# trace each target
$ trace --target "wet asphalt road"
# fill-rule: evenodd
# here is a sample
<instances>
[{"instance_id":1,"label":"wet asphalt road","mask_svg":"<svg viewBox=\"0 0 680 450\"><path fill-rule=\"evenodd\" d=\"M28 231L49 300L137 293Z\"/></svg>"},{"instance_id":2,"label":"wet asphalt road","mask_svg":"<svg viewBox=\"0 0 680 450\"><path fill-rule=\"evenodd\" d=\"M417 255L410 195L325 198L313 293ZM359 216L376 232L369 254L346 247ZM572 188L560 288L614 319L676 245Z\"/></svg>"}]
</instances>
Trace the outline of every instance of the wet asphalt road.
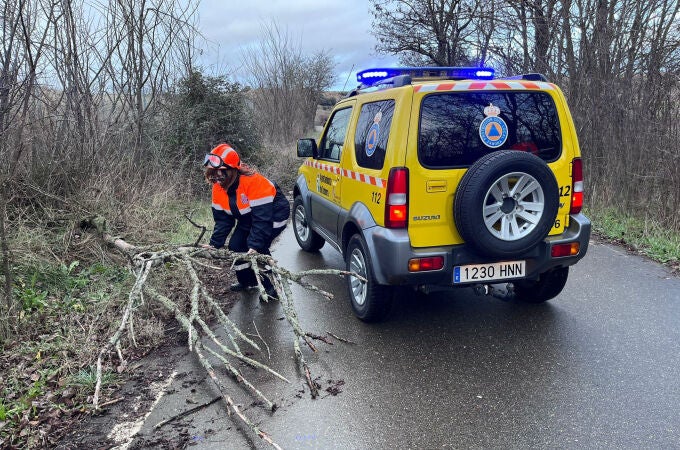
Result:
<instances>
[{"instance_id":1,"label":"wet asphalt road","mask_svg":"<svg viewBox=\"0 0 680 450\"><path fill-rule=\"evenodd\" d=\"M338 295L332 302L296 288L296 303L303 328L319 335L328 331L354 341L356 345L318 343L319 353L303 349L313 372L323 387L338 386L343 392L315 400L300 392L304 385L293 360L292 335L278 304L261 304L254 295L245 295L229 316L253 334L256 326L269 347L270 360L265 350L260 358L294 382L290 385L261 374L248 374L282 408L272 414L259 407L248 406L253 399L236 388L237 399L245 405L246 413L283 448L393 449L459 448L680 448L680 278L671 276L664 268L611 246L591 243L587 257L571 270L568 285L559 297L544 305L532 306L504 302L490 297L478 297L469 289L427 296L414 294L398 301L386 323L368 325L354 318L347 299L344 279L316 276L311 281ZM196 448L268 448L254 435L240 432L219 404L193 415L190 439ZM275 248L274 256L282 266L295 270L324 267L344 268L340 255L329 247L311 255L300 251L289 228ZM187 408L180 387L173 396L165 396L147 422L152 423ZM215 396L208 383L203 383L204 395L205 399Z\"/></svg>"}]
</instances>

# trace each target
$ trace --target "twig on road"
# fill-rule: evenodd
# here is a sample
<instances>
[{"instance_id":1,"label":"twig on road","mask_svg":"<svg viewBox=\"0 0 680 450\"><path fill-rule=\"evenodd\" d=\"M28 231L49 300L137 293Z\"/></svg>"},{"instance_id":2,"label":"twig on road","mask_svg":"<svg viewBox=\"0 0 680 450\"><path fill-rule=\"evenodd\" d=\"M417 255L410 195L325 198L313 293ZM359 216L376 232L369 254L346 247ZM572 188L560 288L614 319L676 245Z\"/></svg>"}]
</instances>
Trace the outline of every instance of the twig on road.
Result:
<instances>
[{"instance_id":1,"label":"twig on road","mask_svg":"<svg viewBox=\"0 0 680 450\"><path fill-rule=\"evenodd\" d=\"M255 323L255 321L253 321L253 324L256 331L256 335L258 336L265 346L268 354L268 359L272 360L271 359L271 355L269 347L265 340L262 337Z\"/></svg>"},{"instance_id":2,"label":"twig on road","mask_svg":"<svg viewBox=\"0 0 680 450\"><path fill-rule=\"evenodd\" d=\"M334 334L329 331L326 331L327 334L339 341L350 344L354 345L358 345L357 343L340 337Z\"/></svg>"},{"instance_id":3,"label":"twig on road","mask_svg":"<svg viewBox=\"0 0 680 450\"><path fill-rule=\"evenodd\" d=\"M334 345L333 342L330 341L324 336L317 335L309 332L307 332L306 335L307 336L313 339L319 340L325 343L330 345Z\"/></svg>"},{"instance_id":4,"label":"twig on road","mask_svg":"<svg viewBox=\"0 0 680 450\"><path fill-rule=\"evenodd\" d=\"M153 426L154 429L158 429L167 424L173 421L191 414L215 403L222 399L220 395L211 400L188 410L182 412L160 422Z\"/></svg>"}]
</instances>

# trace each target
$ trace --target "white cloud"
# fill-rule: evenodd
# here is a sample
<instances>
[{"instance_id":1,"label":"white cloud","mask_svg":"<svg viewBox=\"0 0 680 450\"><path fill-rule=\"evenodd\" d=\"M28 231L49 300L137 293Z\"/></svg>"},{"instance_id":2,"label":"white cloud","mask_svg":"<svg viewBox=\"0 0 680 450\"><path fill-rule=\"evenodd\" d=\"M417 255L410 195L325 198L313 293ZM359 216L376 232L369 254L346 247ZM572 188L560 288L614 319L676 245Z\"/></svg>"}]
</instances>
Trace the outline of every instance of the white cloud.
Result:
<instances>
[{"instance_id":1,"label":"white cloud","mask_svg":"<svg viewBox=\"0 0 680 450\"><path fill-rule=\"evenodd\" d=\"M299 42L303 51L309 55L322 50L329 50L336 60L337 81L334 89L342 89L349 73L352 72L346 90L356 85L355 72L374 66L393 66L397 64L397 57L377 55L375 51L375 38L371 35L372 17L367 0L246 0L236 1L202 0L199 9L199 29L209 42L203 50L201 62L208 70L219 74L227 69L233 78L240 78L241 55L244 49L259 42L263 25L274 21L294 39Z\"/></svg>"}]
</instances>

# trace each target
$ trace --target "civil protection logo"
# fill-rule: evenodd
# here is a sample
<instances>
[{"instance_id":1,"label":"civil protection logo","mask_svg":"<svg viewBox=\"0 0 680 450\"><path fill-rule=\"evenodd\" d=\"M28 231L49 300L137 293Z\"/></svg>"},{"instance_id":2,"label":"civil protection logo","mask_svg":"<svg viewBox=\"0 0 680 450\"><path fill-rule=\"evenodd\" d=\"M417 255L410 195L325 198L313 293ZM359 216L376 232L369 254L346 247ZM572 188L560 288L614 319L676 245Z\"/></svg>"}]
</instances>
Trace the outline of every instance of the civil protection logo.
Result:
<instances>
[{"instance_id":1,"label":"civil protection logo","mask_svg":"<svg viewBox=\"0 0 680 450\"><path fill-rule=\"evenodd\" d=\"M375 115L373 124L370 128L367 134L365 145L365 152L367 156L371 157L374 153L377 147L378 142L378 138L380 131L380 122L382 118L382 114L379 110Z\"/></svg>"},{"instance_id":2,"label":"civil protection logo","mask_svg":"<svg viewBox=\"0 0 680 450\"><path fill-rule=\"evenodd\" d=\"M484 109L484 113L487 117L481 122L479 129L480 138L485 146L492 148L497 148L503 145L507 139L508 135L508 129L507 125L502 118L498 117L500 113L500 108L491 104Z\"/></svg>"}]
</instances>

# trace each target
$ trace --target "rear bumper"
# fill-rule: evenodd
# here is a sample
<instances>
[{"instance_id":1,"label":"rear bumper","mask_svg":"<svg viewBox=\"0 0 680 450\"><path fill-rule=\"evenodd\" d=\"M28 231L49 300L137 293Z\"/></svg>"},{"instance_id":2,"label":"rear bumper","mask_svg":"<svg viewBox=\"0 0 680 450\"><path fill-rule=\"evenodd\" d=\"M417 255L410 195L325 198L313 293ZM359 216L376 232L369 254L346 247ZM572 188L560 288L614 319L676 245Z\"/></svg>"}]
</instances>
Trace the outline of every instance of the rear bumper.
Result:
<instances>
[{"instance_id":1,"label":"rear bumper","mask_svg":"<svg viewBox=\"0 0 680 450\"><path fill-rule=\"evenodd\" d=\"M493 263L501 260L481 256L471 251L464 245L418 248L411 248L407 230L394 230L381 227L372 227L364 230L364 235L371 254L376 279L380 284L422 286L426 285L453 286L453 268L459 265ZM526 276L521 279L534 278L552 268L571 266L584 257L587 251L591 232L591 222L584 214L571 215L570 226L560 236L549 236L541 243L526 253L519 254L511 260L526 260ZM415 273L408 271L408 261L412 258L432 257L433 256L444 256L444 266L441 270ZM572 242L579 242L580 250L577 255L557 258L551 257L551 249L553 245Z\"/></svg>"}]
</instances>

